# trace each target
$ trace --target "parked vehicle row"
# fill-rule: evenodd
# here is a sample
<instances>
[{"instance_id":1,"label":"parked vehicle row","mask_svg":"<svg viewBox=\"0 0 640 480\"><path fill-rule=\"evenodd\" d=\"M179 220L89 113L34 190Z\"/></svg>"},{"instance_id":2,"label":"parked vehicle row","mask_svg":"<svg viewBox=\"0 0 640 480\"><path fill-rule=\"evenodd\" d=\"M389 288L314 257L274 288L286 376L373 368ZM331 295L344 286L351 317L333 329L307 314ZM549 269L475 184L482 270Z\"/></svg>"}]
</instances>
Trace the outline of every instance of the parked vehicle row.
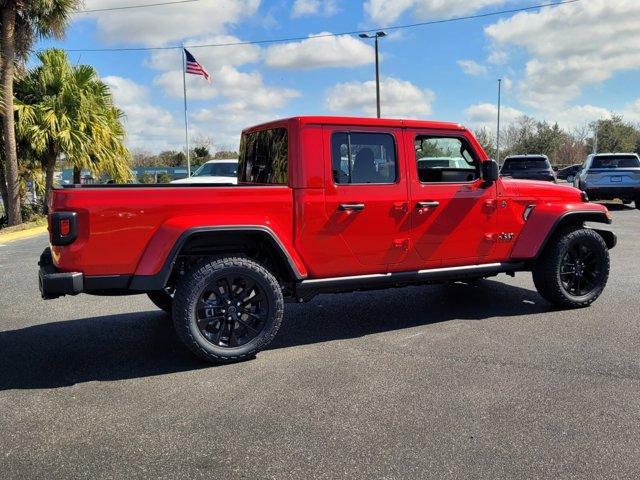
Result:
<instances>
[{"instance_id":1,"label":"parked vehicle row","mask_svg":"<svg viewBox=\"0 0 640 480\"><path fill-rule=\"evenodd\" d=\"M547 156L538 154L527 154L525 155L516 155L508 156L505 160L500 173L504 177L508 177L516 179L523 179L547 181L556 183L556 175Z\"/></svg>"},{"instance_id":2,"label":"parked vehicle row","mask_svg":"<svg viewBox=\"0 0 640 480\"><path fill-rule=\"evenodd\" d=\"M635 201L636 208L640 209L640 157L633 153L603 153L589 155L582 167L573 180L574 186L585 192L591 200L607 200L620 199L625 205Z\"/></svg>"},{"instance_id":3,"label":"parked vehicle row","mask_svg":"<svg viewBox=\"0 0 640 480\"><path fill-rule=\"evenodd\" d=\"M612 231L585 227L584 221L610 223L611 218L605 206L587 202L582 192L570 186L500 177L497 163L489 159L470 131L457 124L422 121L327 117L295 117L253 127L242 132L237 185L168 184L162 185L91 185L53 190L50 205L50 247L41 255L39 285L44 299L81 293L112 295L147 293L156 306L171 313L178 336L195 354L208 361L232 361L250 357L273 340L283 320L284 300L302 302L322 293L373 289L495 276L530 270L537 290L548 301L562 307L585 307L597 299L605 287L609 273L609 251L617 242Z\"/></svg>"},{"instance_id":4,"label":"parked vehicle row","mask_svg":"<svg viewBox=\"0 0 640 480\"><path fill-rule=\"evenodd\" d=\"M214 160L208 161L195 170L190 177L172 181L173 184L196 184L200 183L205 184L209 183L214 184L237 184L238 159L230 159L228 160Z\"/></svg>"}]
</instances>

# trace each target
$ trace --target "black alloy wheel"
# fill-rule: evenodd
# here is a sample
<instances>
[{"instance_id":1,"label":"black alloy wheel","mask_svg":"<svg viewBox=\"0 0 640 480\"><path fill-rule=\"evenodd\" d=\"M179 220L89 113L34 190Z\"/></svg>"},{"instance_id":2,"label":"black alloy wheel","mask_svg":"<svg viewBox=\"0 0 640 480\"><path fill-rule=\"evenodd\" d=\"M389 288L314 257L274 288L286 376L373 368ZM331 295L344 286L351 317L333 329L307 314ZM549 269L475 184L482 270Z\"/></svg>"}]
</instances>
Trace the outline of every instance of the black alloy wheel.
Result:
<instances>
[{"instance_id":1,"label":"black alloy wheel","mask_svg":"<svg viewBox=\"0 0 640 480\"><path fill-rule=\"evenodd\" d=\"M591 292L598 286L602 272L600 259L597 253L586 243L574 243L566 252L563 257L560 267L560 277L562 285L566 292L575 297L583 297Z\"/></svg>"},{"instance_id":2,"label":"black alloy wheel","mask_svg":"<svg viewBox=\"0 0 640 480\"><path fill-rule=\"evenodd\" d=\"M275 336L283 320L284 302L282 288L275 276L264 265L245 257L223 257L208 262L204 261L186 273L176 290L173 300L173 321L178 336L189 349L204 360L215 363L238 361L251 357L268 345Z\"/></svg>"},{"instance_id":3,"label":"black alloy wheel","mask_svg":"<svg viewBox=\"0 0 640 480\"><path fill-rule=\"evenodd\" d=\"M269 307L267 298L264 292L255 280L247 276L242 276L237 275L226 275L214 278L205 287L198 300L196 315L196 320L199 331L208 341L219 347L238 347L246 344L259 335L267 323Z\"/></svg>"}]
</instances>

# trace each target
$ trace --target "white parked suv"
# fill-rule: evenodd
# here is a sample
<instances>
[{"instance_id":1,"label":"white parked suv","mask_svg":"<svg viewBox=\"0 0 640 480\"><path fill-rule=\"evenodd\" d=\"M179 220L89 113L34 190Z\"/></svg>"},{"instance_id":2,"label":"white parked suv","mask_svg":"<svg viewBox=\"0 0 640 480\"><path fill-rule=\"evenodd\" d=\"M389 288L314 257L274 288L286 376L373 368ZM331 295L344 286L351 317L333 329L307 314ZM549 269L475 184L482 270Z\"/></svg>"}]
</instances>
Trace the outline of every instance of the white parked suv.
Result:
<instances>
[{"instance_id":1,"label":"white parked suv","mask_svg":"<svg viewBox=\"0 0 640 480\"><path fill-rule=\"evenodd\" d=\"M214 183L237 184L237 179L238 159L227 159L225 160L212 160L205 163L193 172L191 177L173 181L171 183L183 184Z\"/></svg>"}]
</instances>

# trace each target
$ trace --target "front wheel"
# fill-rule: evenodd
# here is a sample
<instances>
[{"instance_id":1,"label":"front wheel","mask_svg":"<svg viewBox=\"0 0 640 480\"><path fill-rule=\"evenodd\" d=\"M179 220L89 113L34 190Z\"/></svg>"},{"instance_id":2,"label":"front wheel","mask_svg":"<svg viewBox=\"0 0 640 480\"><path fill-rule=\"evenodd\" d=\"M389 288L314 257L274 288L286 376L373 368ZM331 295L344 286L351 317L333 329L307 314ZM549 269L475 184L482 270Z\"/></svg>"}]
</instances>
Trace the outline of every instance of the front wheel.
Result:
<instances>
[{"instance_id":1,"label":"front wheel","mask_svg":"<svg viewBox=\"0 0 640 480\"><path fill-rule=\"evenodd\" d=\"M637 197L635 200L635 205L636 209L640 210L640 197Z\"/></svg>"},{"instance_id":2,"label":"front wheel","mask_svg":"<svg viewBox=\"0 0 640 480\"><path fill-rule=\"evenodd\" d=\"M185 345L202 359L214 363L237 361L253 356L272 341L282 322L284 304L282 290L277 280L265 267L250 259L239 257L228 257L201 264L188 273L176 290L173 301L173 316L176 332Z\"/></svg>"},{"instance_id":3,"label":"front wheel","mask_svg":"<svg viewBox=\"0 0 640 480\"><path fill-rule=\"evenodd\" d=\"M562 231L554 237L539 259L533 270L533 278L536 288L543 298L556 305L565 308L575 308L586 307L592 303L600 296L606 285L609 275L610 261L607 247L601 236L591 229L581 228Z\"/></svg>"}]
</instances>

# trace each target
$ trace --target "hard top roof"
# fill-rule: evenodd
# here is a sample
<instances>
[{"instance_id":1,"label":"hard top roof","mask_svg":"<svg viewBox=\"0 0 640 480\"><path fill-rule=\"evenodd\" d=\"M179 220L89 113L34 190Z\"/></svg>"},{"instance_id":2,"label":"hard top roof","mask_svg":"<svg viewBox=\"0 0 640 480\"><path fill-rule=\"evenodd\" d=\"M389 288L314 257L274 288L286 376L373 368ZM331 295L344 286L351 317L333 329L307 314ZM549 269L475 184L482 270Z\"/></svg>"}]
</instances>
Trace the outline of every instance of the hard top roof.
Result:
<instances>
[{"instance_id":1,"label":"hard top roof","mask_svg":"<svg viewBox=\"0 0 640 480\"><path fill-rule=\"evenodd\" d=\"M319 125L369 126L390 127L424 128L462 131L467 129L460 124L449 122L443 122L427 120L407 119L397 119L362 117L334 116L296 116L272 121L246 128L243 132L253 131L273 127L280 126L292 122L297 122L301 126L312 124Z\"/></svg>"}]
</instances>

